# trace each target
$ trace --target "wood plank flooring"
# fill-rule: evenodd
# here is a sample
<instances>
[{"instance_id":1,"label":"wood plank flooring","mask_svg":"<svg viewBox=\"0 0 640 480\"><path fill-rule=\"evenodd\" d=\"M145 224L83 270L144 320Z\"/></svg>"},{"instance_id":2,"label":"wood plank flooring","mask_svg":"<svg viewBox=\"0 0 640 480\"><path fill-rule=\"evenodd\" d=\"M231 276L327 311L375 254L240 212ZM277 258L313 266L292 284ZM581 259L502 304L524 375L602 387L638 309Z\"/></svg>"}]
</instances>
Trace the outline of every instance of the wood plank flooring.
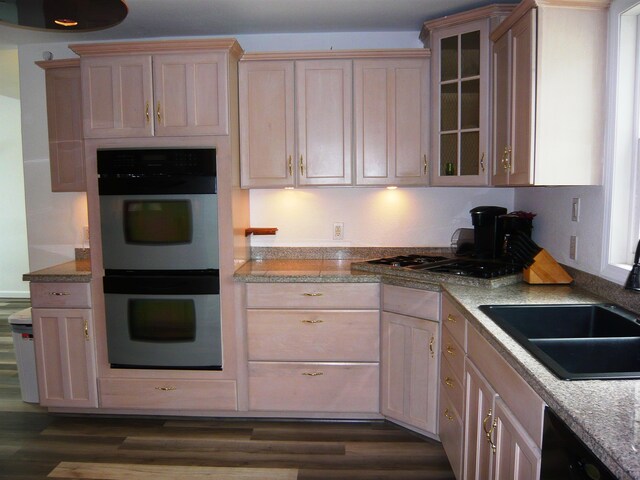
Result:
<instances>
[{"instance_id":1,"label":"wood plank flooring","mask_svg":"<svg viewBox=\"0 0 640 480\"><path fill-rule=\"evenodd\" d=\"M441 480L454 478L441 445L437 442L423 438L387 422L340 422L284 421L245 419L72 416L52 415L39 407L21 402L9 330L6 323L7 314L24 308L0 298L0 480L84 479L89 480L320 480Z\"/></svg>"}]
</instances>

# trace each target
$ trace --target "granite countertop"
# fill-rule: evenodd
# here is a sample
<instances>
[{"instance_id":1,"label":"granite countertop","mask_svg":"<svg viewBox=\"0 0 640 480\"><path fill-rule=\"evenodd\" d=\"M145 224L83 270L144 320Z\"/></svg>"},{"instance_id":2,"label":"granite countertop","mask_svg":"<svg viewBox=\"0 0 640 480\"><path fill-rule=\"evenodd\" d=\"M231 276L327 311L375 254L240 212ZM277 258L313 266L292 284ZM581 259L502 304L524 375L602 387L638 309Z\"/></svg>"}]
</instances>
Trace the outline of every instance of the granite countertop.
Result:
<instances>
[{"instance_id":1,"label":"granite countertop","mask_svg":"<svg viewBox=\"0 0 640 480\"><path fill-rule=\"evenodd\" d=\"M23 275L23 280L33 282L78 282L83 283L90 282L91 278L91 267L89 259L79 259L28 273Z\"/></svg>"},{"instance_id":2,"label":"granite countertop","mask_svg":"<svg viewBox=\"0 0 640 480\"><path fill-rule=\"evenodd\" d=\"M640 456L637 450L640 446L640 380L591 380L569 381L558 379L478 308L482 304L581 303L597 303L605 300L579 288L571 286L528 285L517 279L517 283L510 281L506 285L475 284L455 278L455 284L446 281L447 277L418 274L408 274L396 271L390 276L388 267L358 271L360 260L251 260L235 273L236 281L253 282L370 282L379 281L383 283L445 292L452 296L471 323L533 388L547 404L621 480L640 480Z\"/></svg>"}]
</instances>

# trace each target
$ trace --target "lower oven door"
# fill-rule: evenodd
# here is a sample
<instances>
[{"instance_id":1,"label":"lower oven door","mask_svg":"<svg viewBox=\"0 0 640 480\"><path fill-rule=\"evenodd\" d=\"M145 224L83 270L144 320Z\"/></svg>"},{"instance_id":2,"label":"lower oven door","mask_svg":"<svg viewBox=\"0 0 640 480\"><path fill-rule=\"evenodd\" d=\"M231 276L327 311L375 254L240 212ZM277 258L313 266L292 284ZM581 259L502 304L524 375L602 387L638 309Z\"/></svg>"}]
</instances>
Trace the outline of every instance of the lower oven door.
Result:
<instances>
[{"instance_id":1,"label":"lower oven door","mask_svg":"<svg viewBox=\"0 0 640 480\"><path fill-rule=\"evenodd\" d=\"M196 369L205 370L222 370L221 328L218 275L206 274L197 275L173 274L164 276L126 275L108 276L104 279L108 356L112 368Z\"/></svg>"}]
</instances>

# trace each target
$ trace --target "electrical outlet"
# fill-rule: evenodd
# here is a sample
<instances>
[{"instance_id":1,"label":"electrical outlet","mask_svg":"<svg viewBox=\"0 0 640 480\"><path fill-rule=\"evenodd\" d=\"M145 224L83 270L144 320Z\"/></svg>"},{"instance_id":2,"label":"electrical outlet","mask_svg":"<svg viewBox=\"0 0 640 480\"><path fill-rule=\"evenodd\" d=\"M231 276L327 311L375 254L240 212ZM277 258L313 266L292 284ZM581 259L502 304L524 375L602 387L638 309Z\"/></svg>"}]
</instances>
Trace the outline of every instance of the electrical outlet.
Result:
<instances>
[{"instance_id":1,"label":"electrical outlet","mask_svg":"<svg viewBox=\"0 0 640 480\"><path fill-rule=\"evenodd\" d=\"M572 204L571 219L574 223L579 221L580 207L580 198L573 198L572 200Z\"/></svg>"},{"instance_id":2,"label":"electrical outlet","mask_svg":"<svg viewBox=\"0 0 640 480\"><path fill-rule=\"evenodd\" d=\"M344 223L342 222L335 222L333 226L333 239L336 240L343 240L344 238Z\"/></svg>"},{"instance_id":3,"label":"electrical outlet","mask_svg":"<svg viewBox=\"0 0 640 480\"><path fill-rule=\"evenodd\" d=\"M575 260L576 260L577 254L577 236L573 235L570 238L570 244L569 255L570 259Z\"/></svg>"}]
</instances>

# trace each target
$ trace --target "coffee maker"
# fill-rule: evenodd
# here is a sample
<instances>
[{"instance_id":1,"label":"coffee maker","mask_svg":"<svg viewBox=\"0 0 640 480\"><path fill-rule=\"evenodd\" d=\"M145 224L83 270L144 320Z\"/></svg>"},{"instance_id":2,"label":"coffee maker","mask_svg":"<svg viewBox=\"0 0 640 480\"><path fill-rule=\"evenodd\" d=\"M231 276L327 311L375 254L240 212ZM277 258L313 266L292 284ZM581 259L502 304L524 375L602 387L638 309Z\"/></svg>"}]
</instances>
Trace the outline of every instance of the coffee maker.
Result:
<instances>
[{"instance_id":1,"label":"coffee maker","mask_svg":"<svg viewBox=\"0 0 640 480\"><path fill-rule=\"evenodd\" d=\"M499 258L503 255L504 247L504 234L502 230L503 223L499 221L499 216L507 214L507 209L502 207L494 206L479 206L470 210L474 232L474 257L482 259L494 259Z\"/></svg>"}]
</instances>

